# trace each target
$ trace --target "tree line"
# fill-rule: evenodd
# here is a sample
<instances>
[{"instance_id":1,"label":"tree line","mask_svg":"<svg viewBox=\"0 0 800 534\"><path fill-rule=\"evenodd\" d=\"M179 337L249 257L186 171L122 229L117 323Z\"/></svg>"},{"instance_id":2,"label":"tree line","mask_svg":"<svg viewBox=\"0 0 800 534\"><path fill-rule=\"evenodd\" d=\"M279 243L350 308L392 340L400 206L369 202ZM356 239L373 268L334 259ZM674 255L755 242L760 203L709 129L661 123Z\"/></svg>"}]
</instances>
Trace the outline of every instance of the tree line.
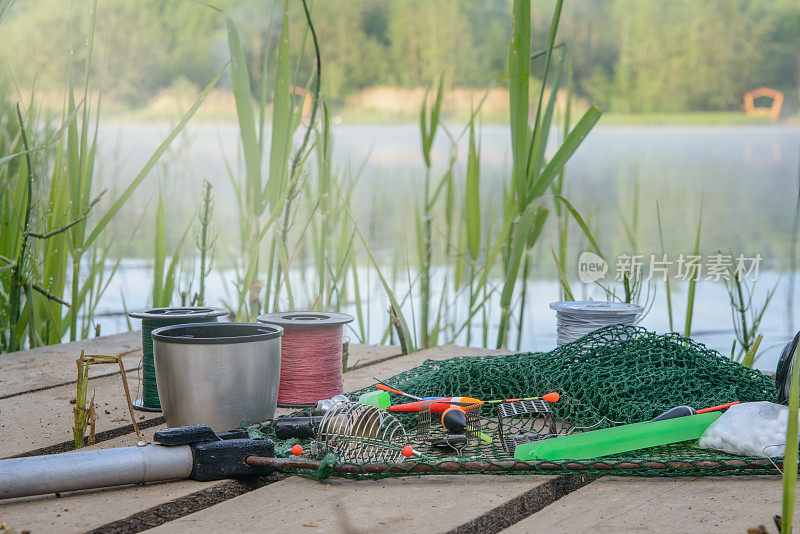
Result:
<instances>
[{"instance_id":1,"label":"tree line","mask_svg":"<svg viewBox=\"0 0 800 534\"><path fill-rule=\"evenodd\" d=\"M565 3L557 41L564 44L574 94L618 112L668 112L734 110L740 106L743 91L765 85L784 91L790 108L797 108L800 73L800 4L795 0L573 0ZM332 104L344 101L348 95L371 86L417 87L433 85L441 76L452 86L482 88L499 79L506 69L511 0L315 0L311 11L322 49L324 93ZM95 45L104 51L104 95L132 107L141 106L162 88L189 83L201 88L226 61L224 19L220 13L192 1L138 0L134 2L113 0L98 3L101 13ZM69 58L80 63L85 44L71 39L88 20L91 1L26 0L9 8L0 24L0 60L3 72L20 87L36 86L41 90L63 88ZM272 76L281 2L257 0L216 0L216 4L237 23L253 71ZM300 1L292 0L294 45L307 48L297 71L300 86L310 71L312 58ZM533 21L534 47L544 48L554 1L550 0L534 5ZM543 66L534 64L534 77ZM254 79L254 91L258 91L260 80Z\"/></svg>"}]
</instances>

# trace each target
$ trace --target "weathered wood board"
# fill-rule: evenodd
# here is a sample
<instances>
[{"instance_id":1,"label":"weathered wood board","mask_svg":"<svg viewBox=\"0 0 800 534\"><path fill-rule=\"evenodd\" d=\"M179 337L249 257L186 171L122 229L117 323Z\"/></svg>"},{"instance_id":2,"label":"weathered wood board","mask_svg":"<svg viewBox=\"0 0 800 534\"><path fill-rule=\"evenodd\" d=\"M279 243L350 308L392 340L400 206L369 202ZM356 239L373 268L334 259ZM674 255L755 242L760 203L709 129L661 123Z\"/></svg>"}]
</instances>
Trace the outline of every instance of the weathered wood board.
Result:
<instances>
[{"instance_id":1,"label":"weathered wood board","mask_svg":"<svg viewBox=\"0 0 800 534\"><path fill-rule=\"evenodd\" d=\"M69 493L60 497L44 496L31 499L17 499L0 503L0 522L5 521L16 528L27 528L36 531L82 532L122 519L130 515L210 487L228 485L228 481L205 483L190 481L177 481L168 483ZM72 420L70 398L74 398L74 384L0 400L0 415L5 408L14 416L8 422L10 440L0 443L0 456L8 456L70 439ZM397 354L394 347L374 347L354 344L351 348L351 362L360 359L362 363L355 369L344 374L345 390L353 390L374 383L373 376L387 377L418 365L427 359L444 359L457 355L484 354L497 351L451 347L441 347L385 361L383 359ZM116 375L91 380L90 385L97 393L98 403L103 398L109 398L115 414L125 407L120 380ZM99 443L91 448L134 445L137 440L134 434L129 434ZM25 425L18 417L35 412L38 426ZM161 425L143 430L146 439L151 439L154 431L165 426ZM109 419L111 426L127 423L127 418L122 422ZM136 412L137 416L155 417L159 415ZM382 362L374 365L363 365L374 359ZM0 416L0 431L4 431L4 418ZM298 477L292 477L286 481L306 481ZM135 373L128 373L129 381L135 377ZM281 409L280 413L289 413L289 409ZM106 428L98 423L98 431ZM315 483L322 489L326 485Z\"/></svg>"},{"instance_id":2,"label":"weathered wood board","mask_svg":"<svg viewBox=\"0 0 800 534\"><path fill-rule=\"evenodd\" d=\"M0 399L6 397L35 389L51 387L75 381L77 370L75 361L83 349L88 354L102 354L114 356L122 355L125 369L130 370L137 368L141 358L141 331L134 331L125 333L62 344L35 348L31 350L0 355ZM98 369L93 369L100 374L106 374L119 369L102 366Z\"/></svg>"},{"instance_id":3,"label":"weathered wood board","mask_svg":"<svg viewBox=\"0 0 800 534\"><path fill-rule=\"evenodd\" d=\"M252 485L229 481L203 483L188 480L0 501L0 523L18 531L29 529L33 532L84 532L89 530L138 532L154 525L161 532L196 530L311 532L345 531L444 532L496 532L511 524L504 532L740 532L762 524L775 533L772 516L780 512L781 486L779 477L640 478L636 477L606 477L593 481L564 482L568 477L529 475L446 475L358 481L333 478L321 483L294 476L266 478ZM123 354L126 369L136 369L140 358L139 332L0 356L0 458L71 441L72 411L75 388L75 359L82 348L92 353ZM499 351L458 347L441 347L401 357L397 348L351 345L350 363L357 367L345 374L345 390L358 389L420 364L425 360L494 353ZM94 368L89 390L95 392L98 411L97 431L111 431L94 448L134 445L138 439L125 428L129 423L119 375L98 376L116 371L112 365ZM127 372L132 391L136 391L136 371ZM147 440L163 424L144 429ZM136 412L138 418L152 419L160 415Z\"/></svg>"},{"instance_id":4,"label":"weathered wood board","mask_svg":"<svg viewBox=\"0 0 800 534\"><path fill-rule=\"evenodd\" d=\"M781 512L782 485L780 476L725 476L698 478L666 478L604 477L559 499L542 510L506 529L503 533L588 533L651 532L655 533L740 532L763 525L771 532L777 532L772 517ZM800 528L800 521L795 519L794 528ZM795 503L796 510L800 502L800 496Z\"/></svg>"},{"instance_id":5,"label":"weathered wood board","mask_svg":"<svg viewBox=\"0 0 800 534\"><path fill-rule=\"evenodd\" d=\"M76 384L69 384L0 400L0 433L4 437L0 443L0 458L54 445L72 440L73 414L74 405L70 401L76 398ZM119 373L90 380L88 395L95 394L95 408L97 413L96 432L101 432L130 424L130 417ZM142 412L134 411L138 422L160 417L161 413ZM132 396L136 393L136 371L130 371L127 376ZM112 364L104 367L116 368Z\"/></svg>"},{"instance_id":6,"label":"weathered wood board","mask_svg":"<svg viewBox=\"0 0 800 534\"><path fill-rule=\"evenodd\" d=\"M322 483L297 477L288 478L167 523L152 531L160 533L183 532L200 530L242 532L376 532L383 531L395 533L444 532L455 528L548 481L551 477L545 476L444 475L361 481L331 479Z\"/></svg>"},{"instance_id":7,"label":"weathered wood board","mask_svg":"<svg viewBox=\"0 0 800 534\"><path fill-rule=\"evenodd\" d=\"M81 346L66 344L59 351L52 349L47 354L36 348L36 355L28 357L22 352L0 357L0 362L5 362L4 358L29 362L24 366L8 366L7 371L9 375L25 374L30 372L28 368L46 361L49 354L61 363L50 365L51 373L42 378L64 384L42 390L36 381L28 383L29 393L0 398L0 432L4 438L0 442L0 458L59 444L72 439L71 433L74 402L76 391L76 371L75 360L80 353ZM130 417L118 368L115 364L91 366L90 373L89 396L94 394L97 414L96 433L130 424ZM364 373L370 366L366 364L371 361L379 361L398 354L396 346L379 347L355 344L350 347L351 361L360 361L359 367L353 373L359 372ZM140 343L138 344L135 369L126 373L132 399L137 396L139 372L135 370L140 358ZM105 342L108 338L87 341L86 350L115 354L112 346ZM158 413L135 411L137 423L162 416ZM130 341L129 333L111 337ZM0 368L0 377L4 374Z\"/></svg>"}]
</instances>

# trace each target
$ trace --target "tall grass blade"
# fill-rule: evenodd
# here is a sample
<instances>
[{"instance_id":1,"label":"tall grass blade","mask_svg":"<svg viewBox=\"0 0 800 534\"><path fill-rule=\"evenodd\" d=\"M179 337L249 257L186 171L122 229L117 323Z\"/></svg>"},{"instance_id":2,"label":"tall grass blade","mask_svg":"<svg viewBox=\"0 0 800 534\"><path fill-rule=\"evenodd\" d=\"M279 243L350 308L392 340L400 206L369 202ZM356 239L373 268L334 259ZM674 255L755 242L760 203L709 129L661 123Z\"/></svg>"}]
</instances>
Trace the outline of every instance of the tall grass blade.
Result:
<instances>
[{"instance_id":1,"label":"tall grass blade","mask_svg":"<svg viewBox=\"0 0 800 534\"><path fill-rule=\"evenodd\" d=\"M225 16L228 44L230 52L231 86L234 96L241 140L243 149L247 179L247 199L254 204L251 208L254 213L260 213L260 207L262 203L261 152L256 132L256 126L249 78L246 63L246 59L237 29L230 18Z\"/></svg>"},{"instance_id":2,"label":"tall grass blade","mask_svg":"<svg viewBox=\"0 0 800 534\"><path fill-rule=\"evenodd\" d=\"M585 113L565 139L563 143L556 152L553 157L544 168L541 174L537 179L528 197L529 201L537 198L544 193L566 163L578 148L589 133L598 121L602 115L602 110L593 104Z\"/></svg>"},{"instance_id":3,"label":"tall grass blade","mask_svg":"<svg viewBox=\"0 0 800 534\"><path fill-rule=\"evenodd\" d=\"M789 415L787 429L785 455L783 461L783 483L781 529L781 533L791 533L795 500L798 464L798 411L800 407L799 394L799 385L800 365L793 365L789 399ZM790 361L797 361L799 345L795 350Z\"/></svg>"},{"instance_id":4,"label":"tall grass blade","mask_svg":"<svg viewBox=\"0 0 800 534\"><path fill-rule=\"evenodd\" d=\"M569 283L562 269L560 261L556 254L555 249L551 246L551 250L562 288L564 294L565 300L569 301L573 301L575 300Z\"/></svg>"},{"instance_id":5,"label":"tall grass blade","mask_svg":"<svg viewBox=\"0 0 800 534\"><path fill-rule=\"evenodd\" d=\"M227 62L204 89L178 123L150 157L143 167L127 187L98 222L84 243L84 248L91 246L122 207L126 203L182 130L197 111L213 88L214 88L228 66Z\"/></svg>"},{"instance_id":6,"label":"tall grass blade","mask_svg":"<svg viewBox=\"0 0 800 534\"><path fill-rule=\"evenodd\" d=\"M470 257L473 262L477 260L480 253L481 243L480 182L480 167L479 156L476 147L475 139L474 124L470 123L470 127L465 196L466 222L467 247Z\"/></svg>"},{"instance_id":7,"label":"tall grass blade","mask_svg":"<svg viewBox=\"0 0 800 534\"><path fill-rule=\"evenodd\" d=\"M699 277L699 273L694 268L691 273L691 277L689 281L687 296L687 304L685 321L684 336L688 338L691 336L691 327L693 316L693 312L697 280ZM693 255L696 257L699 255L700 243L702 224L703 201L701 196L701 207L697 229Z\"/></svg>"},{"instance_id":8,"label":"tall grass blade","mask_svg":"<svg viewBox=\"0 0 800 534\"><path fill-rule=\"evenodd\" d=\"M567 209L579 226L588 240L594 252L603 259L605 259L597 242L592 233L580 214L567 199L561 196L556 196L556 200L562 203Z\"/></svg>"},{"instance_id":9,"label":"tall grass blade","mask_svg":"<svg viewBox=\"0 0 800 534\"><path fill-rule=\"evenodd\" d=\"M514 0L511 35L509 50L509 72L510 122L513 168L512 180L517 199L521 202L525 199L528 191L527 185L528 151L530 132L528 120L529 102L530 56L531 37L530 24L531 17L530 6L530 0ZM517 208L521 211L524 207Z\"/></svg>"},{"instance_id":10,"label":"tall grass blade","mask_svg":"<svg viewBox=\"0 0 800 534\"><path fill-rule=\"evenodd\" d=\"M166 234L164 209L161 195L159 195L157 207L154 246L154 269L152 295L153 307L169 305L160 304L164 301L162 294L163 282L163 271L166 258Z\"/></svg>"},{"instance_id":11,"label":"tall grass blade","mask_svg":"<svg viewBox=\"0 0 800 534\"><path fill-rule=\"evenodd\" d=\"M672 300L672 294L669 274L668 274L665 281L668 317L670 333L674 331ZM662 257L666 255L664 243L662 223L660 213L660 207L658 202L656 202L657 215L657 219Z\"/></svg>"},{"instance_id":12,"label":"tall grass blade","mask_svg":"<svg viewBox=\"0 0 800 534\"><path fill-rule=\"evenodd\" d=\"M278 50L278 66L274 90L272 126L272 139L270 148L269 167L269 177L267 183L267 201L273 210L280 201L278 197L286 184L290 153L291 141L292 104L290 99L291 73L291 54L289 36L289 5L288 0L284 0L281 29Z\"/></svg>"},{"instance_id":13,"label":"tall grass blade","mask_svg":"<svg viewBox=\"0 0 800 534\"><path fill-rule=\"evenodd\" d=\"M523 253L527 245L530 233L536 232L535 227L537 223L543 225L547 212L545 208L529 205L524 211L516 228L511 245L510 255L505 274L505 282L500 301L501 311L501 317L496 348L501 349L505 344L507 339L511 309L511 301L521 262Z\"/></svg>"},{"instance_id":14,"label":"tall grass blade","mask_svg":"<svg viewBox=\"0 0 800 534\"><path fill-rule=\"evenodd\" d=\"M745 354L742 360L741 364L746 367L752 367L756 359L756 355L761 342L763 338L763 334L758 334L755 340Z\"/></svg>"},{"instance_id":15,"label":"tall grass blade","mask_svg":"<svg viewBox=\"0 0 800 534\"><path fill-rule=\"evenodd\" d=\"M558 94L560 87L560 82L563 71L564 63L564 55L562 55L556 72L556 76L550 90L550 94L543 118L539 116L541 109L541 100L539 102L539 109L537 112L537 119L531 142L531 149L532 157L529 158L528 169L527 173L531 176L538 176L540 172L544 159L545 151L551 128L552 119ZM544 91L546 83L546 73L541 88L540 100L544 98ZM546 72L549 68L550 54L548 53ZM548 52L551 52L553 48L548 47Z\"/></svg>"},{"instance_id":16,"label":"tall grass blade","mask_svg":"<svg viewBox=\"0 0 800 534\"><path fill-rule=\"evenodd\" d=\"M400 340L402 346L403 354L408 354L415 351L414 342L406 321L401 311L400 303L396 300L395 295L390 285L382 273L379 264L374 256L356 222L348 206L344 204L344 209L351 222L354 230L362 244L369 258L390 301L392 309L391 315L393 320L396 319L398 324L402 339ZM413 288L413 283L408 285Z\"/></svg>"}]
</instances>

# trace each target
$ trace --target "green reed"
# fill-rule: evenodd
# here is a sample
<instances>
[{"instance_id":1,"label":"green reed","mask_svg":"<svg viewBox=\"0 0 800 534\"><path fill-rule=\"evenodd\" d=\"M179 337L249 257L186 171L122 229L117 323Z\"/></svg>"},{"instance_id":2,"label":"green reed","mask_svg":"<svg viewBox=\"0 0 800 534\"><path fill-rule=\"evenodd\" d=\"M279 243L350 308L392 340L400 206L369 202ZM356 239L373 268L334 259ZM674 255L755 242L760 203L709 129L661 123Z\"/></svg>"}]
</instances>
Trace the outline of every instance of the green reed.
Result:
<instances>
[{"instance_id":1,"label":"green reed","mask_svg":"<svg viewBox=\"0 0 800 534\"><path fill-rule=\"evenodd\" d=\"M500 301L501 315L496 345L499 349L507 344L511 314L511 302L518 279L523 256L533 248L541 232L549 212L544 205L544 196L551 184L600 118L602 111L594 106L589 108L564 138L551 159L545 161L545 149L551 129L556 98L563 69L563 55L550 84L550 98L545 101L545 88L551 80L554 47L563 1L556 3L549 31L541 86L533 103L535 110L532 128L527 117L532 106L530 100L531 37L529 0L514 0L511 40L509 50L510 124L512 144L512 176L510 188L506 196L505 223L499 237L507 245L502 257L504 280ZM523 268L522 285L526 280L527 270Z\"/></svg>"},{"instance_id":2,"label":"green reed","mask_svg":"<svg viewBox=\"0 0 800 534\"><path fill-rule=\"evenodd\" d=\"M730 357L748 367L752 367L753 363L759 358L758 347L762 336L758 333L764 314L770 303L777 289L777 285L770 289L765 296L763 301L757 304L754 300L756 285L755 280L747 280L744 275L736 270L732 263L727 270L727 276L723 279L729 298L733 328L735 335L734 347ZM738 341L738 352L735 350Z\"/></svg>"},{"instance_id":3,"label":"green reed","mask_svg":"<svg viewBox=\"0 0 800 534\"><path fill-rule=\"evenodd\" d=\"M782 508L780 532L785 533L791 533L795 501L798 463L798 413L800 409L800 366L794 364L792 371L789 400L788 399L789 415L787 429L785 454L783 461L783 473ZM797 361L799 345L792 356L792 361Z\"/></svg>"},{"instance_id":4,"label":"green reed","mask_svg":"<svg viewBox=\"0 0 800 534\"><path fill-rule=\"evenodd\" d=\"M70 339L86 337L92 332L94 312L120 262L118 257L111 269L107 268L110 241L105 232L109 224L133 196L155 165L200 106L225 69L217 74L121 193L101 211L103 192L97 192L96 157L101 105L102 89L93 70L94 37L97 30L97 0L91 2L82 82L78 82L71 61L65 90L66 98L59 129L46 139L29 125L37 123L32 105L28 105L28 118L18 106L18 134L2 148L2 228L0 247L3 265L0 277L4 296L2 310L2 348L6 351L24 348L23 335L27 331L27 346L57 343L69 332Z\"/></svg>"},{"instance_id":5,"label":"green reed","mask_svg":"<svg viewBox=\"0 0 800 534\"><path fill-rule=\"evenodd\" d=\"M491 315L485 304L498 292L500 296L499 330L494 344L499 348L507 345L513 319L516 323L517 339L521 339L528 282L533 273L531 257L549 214L546 205L554 180L560 192L563 187L563 167L601 116L601 111L593 105L570 131L569 119L563 122L566 131L552 158L545 159L545 150L554 121L556 103L565 63L564 54L558 55L553 52L563 47L555 43L562 2L556 4L545 50L538 54L531 54L530 1L520 0L514 2L507 82L510 90L510 124L513 162L511 180L504 192L501 214L481 214L480 173L480 147L476 128L481 106L476 107L461 135L469 134L465 182L456 183L454 172L456 157L453 147L445 172L434 182L431 170L431 149L438 129L444 129L454 148L460 136L453 137L441 123L440 109L443 89L441 81L423 105L419 116L425 174L421 200L417 204L416 231L417 255L419 262L419 340L422 347L436 345L445 332L450 340L466 330L468 343L472 342L472 322L480 315L483 321L483 344L488 344L488 326ZM540 57L544 59L542 82L531 102L531 61ZM445 282L438 285L441 292L435 299L431 286L431 269L436 262L448 266ZM467 295L468 308L456 318L452 310L453 299L462 294ZM436 257L433 250L443 250L446 254ZM460 218L454 216L458 209L463 214ZM482 219L487 217L489 224L484 227ZM534 114L532 123L528 120L531 110Z\"/></svg>"},{"instance_id":6,"label":"green reed","mask_svg":"<svg viewBox=\"0 0 800 534\"><path fill-rule=\"evenodd\" d=\"M691 328L693 316L696 286L700 274L697 267L692 267L689 274L690 278L688 287L686 312L685 318L684 337L691 337ZM693 254L695 257L699 257L702 226L703 197L701 194L700 211L694 245Z\"/></svg>"},{"instance_id":7,"label":"green reed","mask_svg":"<svg viewBox=\"0 0 800 534\"><path fill-rule=\"evenodd\" d=\"M202 188L202 205L198 215L199 228L196 232L195 239L196 247L200 254L200 261L198 275L198 292L192 297L192 304L198 306L204 306L205 302L205 293L206 279L213 269L213 256L218 236L213 227L213 217L214 209L212 189L212 185L208 180L204 180Z\"/></svg>"}]
</instances>

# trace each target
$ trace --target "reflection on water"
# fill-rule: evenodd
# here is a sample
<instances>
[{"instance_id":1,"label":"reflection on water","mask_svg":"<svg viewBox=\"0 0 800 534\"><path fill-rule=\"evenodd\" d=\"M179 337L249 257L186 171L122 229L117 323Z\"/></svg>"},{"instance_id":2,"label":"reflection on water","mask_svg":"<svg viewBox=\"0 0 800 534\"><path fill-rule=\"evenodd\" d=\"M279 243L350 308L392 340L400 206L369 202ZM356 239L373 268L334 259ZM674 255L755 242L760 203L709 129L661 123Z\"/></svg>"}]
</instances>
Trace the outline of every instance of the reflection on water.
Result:
<instances>
[{"instance_id":1,"label":"reflection on water","mask_svg":"<svg viewBox=\"0 0 800 534\"><path fill-rule=\"evenodd\" d=\"M774 265L784 268L788 265L789 243L798 179L799 126L677 127L599 127L589 135L567 166L566 195L597 230L601 244L615 254L624 252L626 242L619 217L631 212L635 182L639 182L639 248L644 252L659 251L654 203L659 202L669 252L683 252L691 246L703 195L703 249L763 254ZM363 219L373 212L381 213L376 236L382 242L402 234L409 223L405 214L410 201L415 200L424 173L417 125L341 125L334 128L334 167L342 175L355 175L362 167L354 201ZM157 189L159 175L165 194L171 194L171 209L175 220L189 220L199 201L201 179L211 180L218 203L218 222L225 231L234 231L236 216L226 162L236 171L239 167L236 124L192 124L158 170L138 192L138 201L125 208L136 216ZM100 158L105 181L118 191L135 173L168 131L167 124L103 124ZM483 205L486 217L499 206L502 192L495 184L508 179L510 164L508 127L488 125L481 128ZM441 134L434 145L433 165L441 172L448 161L450 146L447 137ZM463 184L463 163L460 158L458 175ZM460 138L460 153L464 154L466 139Z\"/></svg>"},{"instance_id":2,"label":"reflection on water","mask_svg":"<svg viewBox=\"0 0 800 534\"><path fill-rule=\"evenodd\" d=\"M665 249L671 256L692 251L702 197L702 253L709 254L717 250L760 255L766 259L757 291L762 295L777 283L779 288L762 324L765 335L762 368L774 368L778 348L797 327L793 318L800 317L790 296L789 276L785 274L790 264L793 219L799 178L800 126L764 126L722 127L596 127L567 166L566 195L591 224L607 257L631 252L620 219L630 220L636 189L639 195L639 220L636 231L637 251L646 254L660 252L655 208L657 200L664 225ZM374 219L373 246L378 250L403 247L397 236L412 235L406 213L417 194L423 174L418 127L414 125L339 125L334 128L334 163L340 173L352 176L363 166L354 201L361 223ZM236 208L226 168L226 159L235 173L239 165L236 124L192 124L157 172L139 191L136 202L126 207L116 229L122 236L158 188L159 175L164 193L170 197L170 218L178 235L184 231L198 205L201 179L209 179L215 186L217 221L221 234L235 236ZM108 185L119 192L169 130L167 124L103 124L100 149L101 173ZM554 315L547 305L559 297L547 250L555 235L555 224L547 225L532 282L522 349L548 349L555 345ZM694 326L698 339L727 354L731 350L731 320L727 294L721 284L703 282L698 286ZM489 125L481 128L482 166L482 208L487 219L498 209L502 193L497 184L507 179L510 160L508 127ZM150 273L145 266L123 270L103 305L105 310L120 310L119 291L124 290L128 306L145 305ZM385 323L385 298L374 277L370 279L370 342L380 339ZM659 287L654 307L642 324L658 331L668 330L664 290ZM146 257L152 247L152 222L146 219L131 250ZM434 166L442 172L450 151L447 138L441 135L434 146ZM678 284L674 294L676 329L682 330L686 288ZM213 299L224 299L231 283L213 275L210 294ZM574 260L585 247L576 228L572 230L570 257ZM124 320L104 319L104 334L125 328ZM463 155L466 139L461 138L459 147ZM459 162L458 177L463 181L463 170ZM234 254L234 247L219 254ZM583 291L576 280L576 293Z\"/></svg>"},{"instance_id":3,"label":"reflection on water","mask_svg":"<svg viewBox=\"0 0 800 534\"><path fill-rule=\"evenodd\" d=\"M722 283L700 282L697 287L693 323L693 338L726 355L730 354L733 337L731 312L726 291ZM117 312L124 308L120 295L125 294L125 303L129 310L147 306L149 296L143 289L151 286L152 267L141 261L126 261L112 282L100 308L100 315L97 319L103 335L127 330L126 318L116 315L104 315L104 312ZM523 351L544 351L556 346L556 325L555 312L549 308L549 303L559 299L559 285L554 280L530 282L528 291L531 296L525 311L525 326L520 346ZM785 308L779 304L786 292L788 277L771 272L763 272L756 300L762 299L766 291L777 284L779 297L765 314L761 330L764 334L760 358L756 363L756 368L774 371L780 351L792 337L787 334ZM375 344L383 337L387 323L387 298L374 272L364 268L359 271L367 341ZM207 281L207 303L222 304L234 302L234 293L230 281L234 279L234 273L214 271ZM669 332L666 296L662 290L657 290L653 306L640 325L656 332ZM686 285L676 284L673 288L673 311L675 331L683 332L687 290ZM491 344L496 338L499 319L499 290L486 305L490 312L488 338ZM467 299L465 294L449 311L454 323L459 325L466 319ZM293 272L293 285L296 299L311 298L312 288L305 288L299 272ZM602 299L602 293L594 286L581 286L575 298ZM437 270L432 279L435 300L445 279L443 270ZM479 345L483 333L481 324L476 321L472 328L473 345ZM466 345L466 331L452 339L446 335L442 341ZM361 342L358 325L351 323L349 335L354 342ZM401 281L395 290L401 295L408 289ZM509 346L516 346L516 336L513 330ZM355 315L355 307L340 310ZM404 313L412 314L411 306L404 306ZM139 327L138 321L133 321L134 329ZM182 287L186 287L189 281L183 280Z\"/></svg>"}]
</instances>

